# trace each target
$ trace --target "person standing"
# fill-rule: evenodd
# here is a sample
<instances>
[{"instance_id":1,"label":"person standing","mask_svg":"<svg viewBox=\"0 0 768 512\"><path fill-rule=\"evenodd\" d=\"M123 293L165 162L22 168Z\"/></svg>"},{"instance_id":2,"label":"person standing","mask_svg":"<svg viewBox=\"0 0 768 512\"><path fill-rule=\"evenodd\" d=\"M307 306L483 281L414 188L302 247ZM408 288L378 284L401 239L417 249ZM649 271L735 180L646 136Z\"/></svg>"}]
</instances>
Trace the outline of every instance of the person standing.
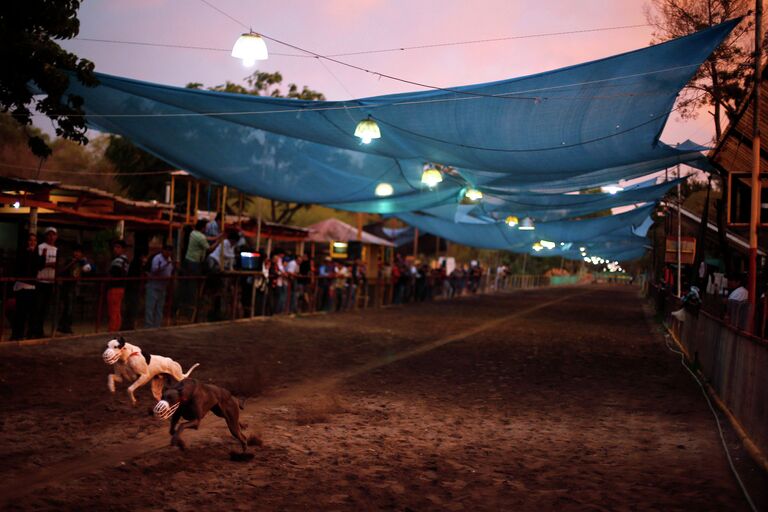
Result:
<instances>
[{"instance_id":1,"label":"person standing","mask_svg":"<svg viewBox=\"0 0 768 512\"><path fill-rule=\"evenodd\" d=\"M55 227L47 227L44 233L45 242L38 245L37 249L37 253L39 260L39 270L37 274L36 291L36 304L33 316L30 335L31 338L40 338L44 337L44 325L48 313L48 309L53 292L56 274L57 256L57 251L56 242L59 235Z\"/></svg>"},{"instance_id":2,"label":"person standing","mask_svg":"<svg viewBox=\"0 0 768 512\"><path fill-rule=\"evenodd\" d=\"M19 278L14 284L15 312L12 323L12 332L11 341L24 339L27 329L27 323L31 323L36 301L36 284L35 279L38 271L37 240L36 234L32 232L28 234L26 247L18 252L14 274Z\"/></svg>"},{"instance_id":3,"label":"person standing","mask_svg":"<svg viewBox=\"0 0 768 512\"><path fill-rule=\"evenodd\" d=\"M297 311L299 294L303 294L303 286L298 283L298 277L300 270L300 266L302 259L302 255L297 255L285 265L286 280L289 282L289 288L291 293L290 302L290 313L296 313Z\"/></svg>"},{"instance_id":4,"label":"person standing","mask_svg":"<svg viewBox=\"0 0 768 512\"><path fill-rule=\"evenodd\" d=\"M65 276L74 279L63 282L61 288L61 294L63 301L63 309L57 330L62 333L67 334L73 334L72 325L72 305L75 298L78 284L77 280L92 273L93 266L85 257L82 244L75 244L72 258L63 270Z\"/></svg>"},{"instance_id":5,"label":"person standing","mask_svg":"<svg viewBox=\"0 0 768 512\"><path fill-rule=\"evenodd\" d=\"M113 332L120 329L122 321L122 316L121 312L122 304L125 293L125 280L120 278L124 278L128 275L129 263L128 257L125 255L126 243L122 240L117 240L112 244L113 258L109 270L109 276L113 279L108 282L107 301L109 324L109 330Z\"/></svg>"},{"instance_id":6,"label":"person standing","mask_svg":"<svg viewBox=\"0 0 768 512\"><path fill-rule=\"evenodd\" d=\"M145 315L145 327L151 328L161 326L163 317L163 313L169 279L172 275L174 267L174 262L172 256L173 246L166 244L161 251L154 255L150 261L149 274L149 278L146 284Z\"/></svg>"}]
</instances>

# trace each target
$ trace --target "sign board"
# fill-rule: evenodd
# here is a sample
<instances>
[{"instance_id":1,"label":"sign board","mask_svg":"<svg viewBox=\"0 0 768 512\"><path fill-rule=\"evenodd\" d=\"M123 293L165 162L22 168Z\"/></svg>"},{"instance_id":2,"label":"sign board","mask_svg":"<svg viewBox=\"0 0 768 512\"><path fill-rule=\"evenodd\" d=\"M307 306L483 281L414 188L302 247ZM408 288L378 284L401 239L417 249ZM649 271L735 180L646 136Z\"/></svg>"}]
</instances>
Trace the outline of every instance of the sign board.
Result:
<instances>
[{"instance_id":1,"label":"sign board","mask_svg":"<svg viewBox=\"0 0 768 512\"><path fill-rule=\"evenodd\" d=\"M681 237L681 251L680 258L681 264L693 264L695 259L696 247L696 237ZM677 263L677 237L667 237L666 241L665 256L665 263Z\"/></svg>"}]
</instances>

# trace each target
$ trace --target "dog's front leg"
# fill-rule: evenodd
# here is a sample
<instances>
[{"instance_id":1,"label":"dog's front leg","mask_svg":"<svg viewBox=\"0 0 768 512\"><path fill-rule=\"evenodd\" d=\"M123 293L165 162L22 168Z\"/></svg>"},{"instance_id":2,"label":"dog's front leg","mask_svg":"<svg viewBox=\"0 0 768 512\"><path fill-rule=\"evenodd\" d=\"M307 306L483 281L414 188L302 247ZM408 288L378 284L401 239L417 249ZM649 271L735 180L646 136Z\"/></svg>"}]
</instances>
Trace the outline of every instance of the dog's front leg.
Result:
<instances>
[{"instance_id":1,"label":"dog's front leg","mask_svg":"<svg viewBox=\"0 0 768 512\"><path fill-rule=\"evenodd\" d=\"M176 445L182 450L184 450L186 445L181 438L181 433L187 428L193 428L197 430L199 427L200 419L196 419L194 420L185 422L180 425L173 436L171 442L171 446Z\"/></svg>"},{"instance_id":2,"label":"dog's front leg","mask_svg":"<svg viewBox=\"0 0 768 512\"><path fill-rule=\"evenodd\" d=\"M152 378L147 374L143 374L126 390L130 398L133 405L135 406L137 405L137 401L134 395L134 391L140 387L146 384Z\"/></svg>"},{"instance_id":3,"label":"dog's front leg","mask_svg":"<svg viewBox=\"0 0 768 512\"><path fill-rule=\"evenodd\" d=\"M152 394L156 401L160 401L162 398L162 393L165 382L165 377L162 374L155 376L152 380L151 388Z\"/></svg>"},{"instance_id":4,"label":"dog's front leg","mask_svg":"<svg viewBox=\"0 0 768 512\"><path fill-rule=\"evenodd\" d=\"M181 418L181 415L177 412L172 416L170 424L170 436L174 436L176 428L177 425ZM173 438L171 444L173 445Z\"/></svg>"},{"instance_id":5,"label":"dog's front leg","mask_svg":"<svg viewBox=\"0 0 768 512\"><path fill-rule=\"evenodd\" d=\"M122 378L118 375L114 373L110 373L108 376L107 381L108 388L110 392L114 394L116 390L115 385L116 382L121 382Z\"/></svg>"}]
</instances>

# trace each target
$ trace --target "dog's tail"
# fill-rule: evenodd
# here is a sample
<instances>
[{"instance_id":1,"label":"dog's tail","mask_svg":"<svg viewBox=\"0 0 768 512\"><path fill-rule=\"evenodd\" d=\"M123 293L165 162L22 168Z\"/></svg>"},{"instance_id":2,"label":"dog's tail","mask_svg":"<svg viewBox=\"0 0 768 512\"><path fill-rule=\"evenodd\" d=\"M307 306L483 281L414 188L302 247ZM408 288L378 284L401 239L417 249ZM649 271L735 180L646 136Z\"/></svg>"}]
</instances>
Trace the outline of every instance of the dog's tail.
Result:
<instances>
[{"instance_id":1,"label":"dog's tail","mask_svg":"<svg viewBox=\"0 0 768 512\"><path fill-rule=\"evenodd\" d=\"M183 374L183 378L188 378L191 373L199 366L199 363L195 363L195 364L191 366L187 372Z\"/></svg>"}]
</instances>

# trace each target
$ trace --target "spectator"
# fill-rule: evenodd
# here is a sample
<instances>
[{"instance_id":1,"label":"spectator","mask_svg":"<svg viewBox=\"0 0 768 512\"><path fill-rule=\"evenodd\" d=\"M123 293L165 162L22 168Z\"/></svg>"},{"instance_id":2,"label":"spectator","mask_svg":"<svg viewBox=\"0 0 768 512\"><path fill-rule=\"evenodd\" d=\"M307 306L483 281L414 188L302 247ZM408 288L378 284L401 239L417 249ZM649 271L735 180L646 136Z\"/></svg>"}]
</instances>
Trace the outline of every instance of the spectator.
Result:
<instances>
[{"instance_id":1,"label":"spectator","mask_svg":"<svg viewBox=\"0 0 768 512\"><path fill-rule=\"evenodd\" d=\"M143 272L147 264L148 256L145 252L137 253L135 251L134 258L130 262L128 270L128 277L133 278L125 281L124 311L122 318L121 330L135 330L136 318L139 312L139 299L141 291Z\"/></svg>"},{"instance_id":2,"label":"spectator","mask_svg":"<svg viewBox=\"0 0 768 512\"><path fill-rule=\"evenodd\" d=\"M36 303L36 284L35 279L37 275L39 259L37 255L37 236L33 231L28 234L25 249L18 251L14 274L18 279L14 284L15 312L12 322L12 333L11 340L22 340L28 332L27 322L30 330Z\"/></svg>"},{"instance_id":3,"label":"spectator","mask_svg":"<svg viewBox=\"0 0 768 512\"><path fill-rule=\"evenodd\" d=\"M330 257L326 256L323 261L318 270L318 286L320 301L320 309L327 311L332 311L331 288L331 281L334 275L335 268Z\"/></svg>"},{"instance_id":4,"label":"spectator","mask_svg":"<svg viewBox=\"0 0 768 512\"><path fill-rule=\"evenodd\" d=\"M77 280L81 277L91 275L94 267L87 258L85 258L82 244L76 244L74 248L73 255L69 263L63 268L64 276L75 279L65 281L61 287L61 293L63 305L62 314L58 326L58 331L65 334L73 334L72 325L72 304L76 297L76 292L78 285Z\"/></svg>"},{"instance_id":5,"label":"spectator","mask_svg":"<svg viewBox=\"0 0 768 512\"><path fill-rule=\"evenodd\" d=\"M44 233L46 241L37 247L38 263L38 268L36 288L36 304L33 315L33 321L31 327L30 337L35 338L40 338L44 336L44 323L47 318L48 309L52 295L56 275L57 257L57 250L56 243L58 235L56 228L52 227L47 227Z\"/></svg>"},{"instance_id":6,"label":"spectator","mask_svg":"<svg viewBox=\"0 0 768 512\"><path fill-rule=\"evenodd\" d=\"M109 272L109 276L113 279L108 282L107 299L107 304L109 323L109 330L113 332L120 330L122 323L122 304L125 293L125 281L120 278L124 278L128 275L129 265L128 257L125 255L126 247L126 243L122 240L116 240L112 245L113 259L110 265Z\"/></svg>"},{"instance_id":7,"label":"spectator","mask_svg":"<svg viewBox=\"0 0 768 512\"><path fill-rule=\"evenodd\" d=\"M291 285L291 289L290 312L297 312L299 293L303 294L303 287L298 284L298 276L300 272L300 266L302 262L302 255L298 255L290 260L285 266L285 272L290 285ZM301 286L301 292L299 291Z\"/></svg>"},{"instance_id":8,"label":"spectator","mask_svg":"<svg viewBox=\"0 0 768 512\"><path fill-rule=\"evenodd\" d=\"M299 275L296 279L297 293L298 300L297 304L297 308L301 308L300 303L303 302L305 310L309 310L310 306L311 306L309 297L311 282L311 277L314 273L314 266L312 260L307 255L303 255L299 264Z\"/></svg>"},{"instance_id":9,"label":"spectator","mask_svg":"<svg viewBox=\"0 0 768 512\"><path fill-rule=\"evenodd\" d=\"M165 244L163 249L152 257L149 263L149 279L146 284L145 313L145 327L151 328L161 326L163 317L163 313L166 297L167 288L174 269L174 263L172 255L173 245Z\"/></svg>"},{"instance_id":10,"label":"spectator","mask_svg":"<svg viewBox=\"0 0 768 512\"><path fill-rule=\"evenodd\" d=\"M212 241L219 237L221 233L220 227L220 223L221 213L217 212L213 220L210 220L206 223L204 232L207 239Z\"/></svg>"},{"instance_id":11,"label":"spectator","mask_svg":"<svg viewBox=\"0 0 768 512\"><path fill-rule=\"evenodd\" d=\"M339 261L335 263L334 277L335 275L334 283L336 303L336 311L340 311L347 306L346 301L347 296L346 294L348 283L348 279L350 275L349 271L344 264Z\"/></svg>"},{"instance_id":12,"label":"spectator","mask_svg":"<svg viewBox=\"0 0 768 512\"><path fill-rule=\"evenodd\" d=\"M272 262L273 287L275 295L275 314L285 313L287 298L287 285L286 272L283 260L285 255L284 251L279 249L273 253Z\"/></svg>"},{"instance_id":13,"label":"spectator","mask_svg":"<svg viewBox=\"0 0 768 512\"><path fill-rule=\"evenodd\" d=\"M196 222L195 227L190 234L187 249L184 260L182 264L182 270L186 276L201 276L203 273L203 263L205 262L207 254L214 250L221 240L221 236L214 239L213 244L209 244L209 240L203 232L209 222L204 219L201 219ZM178 289L179 293L177 304L183 304L188 305L197 301L198 287L194 279L186 279Z\"/></svg>"}]
</instances>

